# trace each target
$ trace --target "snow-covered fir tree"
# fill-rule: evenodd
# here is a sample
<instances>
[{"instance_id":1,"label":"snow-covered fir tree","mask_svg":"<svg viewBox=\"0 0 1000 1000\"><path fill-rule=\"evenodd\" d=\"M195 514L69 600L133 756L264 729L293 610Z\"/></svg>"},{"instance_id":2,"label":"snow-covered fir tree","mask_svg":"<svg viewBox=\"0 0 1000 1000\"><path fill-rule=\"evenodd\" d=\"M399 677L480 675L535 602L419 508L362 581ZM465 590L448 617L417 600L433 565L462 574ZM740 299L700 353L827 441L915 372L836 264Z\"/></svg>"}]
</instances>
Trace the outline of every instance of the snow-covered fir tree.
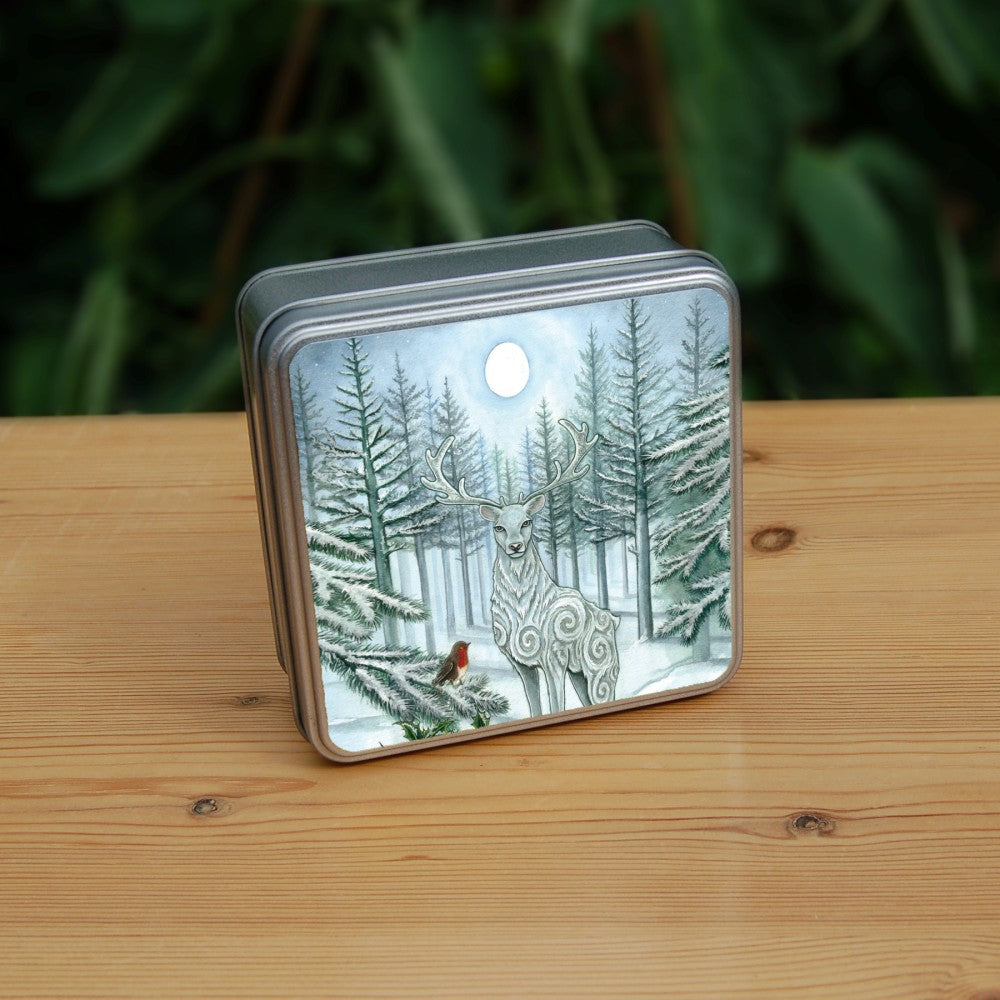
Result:
<instances>
[{"instance_id":1,"label":"snow-covered fir tree","mask_svg":"<svg viewBox=\"0 0 1000 1000\"><path fill-rule=\"evenodd\" d=\"M420 488L418 469L422 466L424 453L429 443L425 422L421 418L421 391L405 374L397 351L392 379L386 398L386 413L400 442L397 459L402 473L401 481L415 496ZM444 512L429 507L420 522L415 522L405 534L412 542L414 557L417 567L421 600L426 611L424 625L426 650L433 651L435 646L430 577L428 558L429 533L443 520Z\"/></svg>"},{"instance_id":2,"label":"snow-covered fir tree","mask_svg":"<svg viewBox=\"0 0 1000 1000\"><path fill-rule=\"evenodd\" d=\"M323 667L344 680L348 686L389 717L404 723L434 723L496 716L509 711L508 699L490 688L485 674L470 674L461 685L438 687L432 683L441 659L414 648L390 647L375 641L376 633L384 617L420 619L424 608L416 601L385 591L376 580L373 549L341 536L332 527L314 523L306 528L321 662Z\"/></svg>"},{"instance_id":3,"label":"snow-covered fir tree","mask_svg":"<svg viewBox=\"0 0 1000 1000\"><path fill-rule=\"evenodd\" d=\"M532 441L530 432L530 428L526 426L524 430L522 453L523 468L525 487L524 491L525 495L529 494L534 491L536 483L533 455ZM514 499L510 497L507 499Z\"/></svg>"},{"instance_id":4,"label":"snow-covered fir tree","mask_svg":"<svg viewBox=\"0 0 1000 1000\"><path fill-rule=\"evenodd\" d=\"M307 521L328 522L335 518L346 535L360 540L364 538L364 512L354 500L351 465L355 457L354 452L342 445L332 431L324 429L311 432L314 454L312 477L312 489L314 497L314 509Z\"/></svg>"},{"instance_id":5,"label":"snow-covered fir tree","mask_svg":"<svg viewBox=\"0 0 1000 1000\"><path fill-rule=\"evenodd\" d=\"M499 445L494 445L490 455L492 465L494 490L493 495L499 498L504 492L503 478L504 464L504 454Z\"/></svg>"},{"instance_id":6,"label":"snow-covered fir tree","mask_svg":"<svg viewBox=\"0 0 1000 1000\"><path fill-rule=\"evenodd\" d=\"M580 586L580 545L585 533L578 521L576 513L578 484L573 481L564 485L561 491L563 495L557 510L561 532L565 539L565 550L568 556L570 575L570 587L578 590ZM562 447L563 451L562 464L565 468L574 455L574 444L564 434Z\"/></svg>"},{"instance_id":7,"label":"snow-covered fir tree","mask_svg":"<svg viewBox=\"0 0 1000 1000\"><path fill-rule=\"evenodd\" d=\"M396 593L389 556L393 551L407 546L409 537L427 529L436 512L434 502L420 486L408 481L405 461L401 461L403 446L398 435L392 433L383 416L383 404L371 379L371 368L358 338L352 338L346 345L344 366L340 373L335 402L340 415L337 440L343 453L338 463L339 489L330 495L325 506L350 533L349 540L362 540L371 546L377 585L386 594ZM395 615L389 610L382 620L387 646L399 645L399 632Z\"/></svg>"},{"instance_id":8,"label":"snow-covered fir tree","mask_svg":"<svg viewBox=\"0 0 1000 1000\"><path fill-rule=\"evenodd\" d=\"M454 443L448 452L446 473L452 482L458 483L464 477L471 486L478 487L476 472L477 456L476 433L471 430L468 413L460 404L446 377L443 384L443 391L434 413L434 427L441 440L454 436ZM460 573L466 625L472 627L475 623L470 562L478 541L481 545L483 520L476 508L463 505L446 508L445 523L452 521ZM425 490L435 504L434 495Z\"/></svg>"},{"instance_id":9,"label":"snow-covered fir tree","mask_svg":"<svg viewBox=\"0 0 1000 1000\"><path fill-rule=\"evenodd\" d=\"M520 471L517 459L505 454L503 472L503 477L504 487L502 494L508 501L512 500L515 494L515 484L520 480Z\"/></svg>"},{"instance_id":10,"label":"snow-covered fir tree","mask_svg":"<svg viewBox=\"0 0 1000 1000\"><path fill-rule=\"evenodd\" d=\"M484 493L509 501L517 496L518 490L516 485L519 481L519 470L516 458L514 459L498 445L494 445L490 455L492 470L491 488ZM487 528L487 534L492 535Z\"/></svg>"},{"instance_id":11,"label":"snow-covered fir tree","mask_svg":"<svg viewBox=\"0 0 1000 1000\"><path fill-rule=\"evenodd\" d=\"M679 636L692 645L692 657L697 660L710 660L710 621L715 613L724 627L730 626L730 450L728 350L721 351L707 365L697 393L676 404L680 430L673 442L652 452L651 460L669 469L668 485L675 502L672 518L657 536L658 581L682 580L687 593L668 608L657 634Z\"/></svg>"},{"instance_id":12,"label":"snow-covered fir tree","mask_svg":"<svg viewBox=\"0 0 1000 1000\"><path fill-rule=\"evenodd\" d=\"M452 555L458 546L457 526L454 518L444 516L426 535L428 545L438 553L443 583L441 588L445 607L444 619L445 630L448 635L454 635L456 630L456 614L452 567ZM422 413L424 424L424 431L430 450L436 450L445 436L439 432L436 413L440 402L435 396L431 385L428 380L422 394Z\"/></svg>"},{"instance_id":13,"label":"snow-covered fir tree","mask_svg":"<svg viewBox=\"0 0 1000 1000\"><path fill-rule=\"evenodd\" d=\"M533 530L539 550L546 554L550 574L557 585L560 583L559 557L566 514L566 499L563 490L556 490L546 496L544 505L534 518L535 526ZM546 398L542 397L536 412L536 423L532 449L533 465L540 483L550 483L556 476L556 463L563 459L559 432Z\"/></svg>"},{"instance_id":14,"label":"snow-covered fir tree","mask_svg":"<svg viewBox=\"0 0 1000 1000\"><path fill-rule=\"evenodd\" d=\"M607 420L610 445L604 470L599 475L603 488L603 502L593 508L604 520L606 540L624 536L635 559L638 632L639 639L653 639L651 523L663 500L659 471L650 460L650 455L663 445L667 432L666 416L668 383L666 370L655 361L658 351L648 316L634 297L624 303L622 322L611 348L615 359L612 376L613 394Z\"/></svg>"},{"instance_id":15,"label":"snow-covered fir tree","mask_svg":"<svg viewBox=\"0 0 1000 1000\"><path fill-rule=\"evenodd\" d=\"M301 367L297 367L290 380L293 408L293 416L299 452L299 465L303 503L307 520L314 516L316 507L315 476L317 444L316 435L321 423L321 409L316 393L311 391L308 380Z\"/></svg>"},{"instance_id":16,"label":"snow-covered fir tree","mask_svg":"<svg viewBox=\"0 0 1000 1000\"><path fill-rule=\"evenodd\" d=\"M608 539L617 533L608 531L603 484L600 477L604 467L607 444L607 388L610 377L606 353L598 342L596 328L590 325L586 347L579 354L580 367L576 376L575 415L578 422L586 423L598 440L588 459L591 466L587 476L577 484L573 502L574 510L594 547L597 576L598 597L597 602L603 608L609 608L609 601L606 547Z\"/></svg>"},{"instance_id":17,"label":"snow-covered fir tree","mask_svg":"<svg viewBox=\"0 0 1000 1000\"><path fill-rule=\"evenodd\" d=\"M490 598L492 590L492 579L489 567L495 550L493 535L485 518L477 515L474 520L472 543L475 556L483 624L491 622ZM485 496L490 493L491 479L491 468L485 435L479 430L476 441L476 461L474 469L474 488L477 494Z\"/></svg>"},{"instance_id":18,"label":"snow-covered fir tree","mask_svg":"<svg viewBox=\"0 0 1000 1000\"><path fill-rule=\"evenodd\" d=\"M676 386L682 398L693 399L710 390L724 375L715 363L719 353L717 333L702 305L701 296L696 296L689 308L689 315L684 319L689 334L681 340L681 353L676 363L677 371Z\"/></svg>"}]
</instances>

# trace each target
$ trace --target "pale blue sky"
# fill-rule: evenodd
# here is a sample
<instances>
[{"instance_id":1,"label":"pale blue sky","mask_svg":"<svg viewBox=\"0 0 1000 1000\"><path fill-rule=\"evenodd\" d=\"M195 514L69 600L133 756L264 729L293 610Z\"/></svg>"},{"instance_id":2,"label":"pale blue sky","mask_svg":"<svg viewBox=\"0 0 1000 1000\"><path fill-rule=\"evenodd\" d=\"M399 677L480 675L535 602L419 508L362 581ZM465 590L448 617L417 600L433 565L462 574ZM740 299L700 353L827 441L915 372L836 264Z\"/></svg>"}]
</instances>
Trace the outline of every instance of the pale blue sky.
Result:
<instances>
[{"instance_id":1,"label":"pale blue sky","mask_svg":"<svg viewBox=\"0 0 1000 1000\"><path fill-rule=\"evenodd\" d=\"M472 425L481 428L489 442L517 454L527 425L533 428L540 400L545 396L556 419L571 410L581 349L585 346L589 327L592 323L613 364L610 347L622 322L623 300L611 300L364 336L361 347L368 357L376 390L384 393L390 386L397 350L408 377L422 389L429 379L435 395L440 393L446 376L459 403L468 411ZM724 346L727 333L726 304L721 295L708 289L692 289L642 297L641 303L659 348L657 361L669 371L673 368L688 332L685 323L693 298L700 297L717 348ZM301 365L312 388L330 416L333 430L338 431L334 399L346 348L345 340L312 343L299 351L292 366ZM511 398L498 397L486 384L484 373L486 357L497 344L508 341L521 345L530 365L529 381L521 393Z\"/></svg>"}]
</instances>

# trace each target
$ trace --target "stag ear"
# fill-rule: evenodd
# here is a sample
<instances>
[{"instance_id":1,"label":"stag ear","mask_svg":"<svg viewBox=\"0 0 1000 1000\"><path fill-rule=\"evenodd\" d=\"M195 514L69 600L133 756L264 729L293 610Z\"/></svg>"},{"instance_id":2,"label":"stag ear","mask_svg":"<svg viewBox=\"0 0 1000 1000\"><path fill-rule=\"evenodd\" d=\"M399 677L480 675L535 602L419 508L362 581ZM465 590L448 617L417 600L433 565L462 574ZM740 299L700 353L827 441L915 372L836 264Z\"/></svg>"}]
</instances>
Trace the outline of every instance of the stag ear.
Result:
<instances>
[{"instance_id":1,"label":"stag ear","mask_svg":"<svg viewBox=\"0 0 1000 1000\"><path fill-rule=\"evenodd\" d=\"M532 516L542 509L545 504L545 495L543 494L530 500L525 506L526 513L530 516Z\"/></svg>"},{"instance_id":2,"label":"stag ear","mask_svg":"<svg viewBox=\"0 0 1000 1000\"><path fill-rule=\"evenodd\" d=\"M496 521L499 517L501 508L491 505L482 504L479 508L481 515L486 519L490 521Z\"/></svg>"}]
</instances>

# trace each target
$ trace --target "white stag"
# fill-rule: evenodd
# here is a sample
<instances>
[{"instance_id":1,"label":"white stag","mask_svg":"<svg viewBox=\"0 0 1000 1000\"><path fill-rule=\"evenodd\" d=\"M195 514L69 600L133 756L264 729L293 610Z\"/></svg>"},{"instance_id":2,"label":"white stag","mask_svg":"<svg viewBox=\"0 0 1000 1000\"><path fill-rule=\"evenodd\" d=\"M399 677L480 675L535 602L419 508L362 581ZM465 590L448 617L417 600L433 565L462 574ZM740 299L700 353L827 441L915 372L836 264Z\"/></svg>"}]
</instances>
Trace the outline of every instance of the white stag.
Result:
<instances>
[{"instance_id":1,"label":"white stag","mask_svg":"<svg viewBox=\"0 0 1000 1000\"><path fill-rule=\"evenodd\" d=\"M540 676L544 676L550 713L564 710L567 674L584 706L613 700L620 667L615 632L621 619L584 598L578 590L557 585L545 569L532 539L533 517L544 507L546 494L585 475L590 467L580 465L598 439L589 437L586 423L578 428L566 419L558 421L573 438L574 453L565 469L556 461L554 478L546 485L512 502L468 495L463 477L455 487L443 474L442 465L455 437L446 438L436 452L426 451L425 458L433 477L420 479L442 504L478 506L482 516L492 523L496 546L491 607L495 642L521 678L531 715L541 715Z\"/></svg>"}]
</instances>

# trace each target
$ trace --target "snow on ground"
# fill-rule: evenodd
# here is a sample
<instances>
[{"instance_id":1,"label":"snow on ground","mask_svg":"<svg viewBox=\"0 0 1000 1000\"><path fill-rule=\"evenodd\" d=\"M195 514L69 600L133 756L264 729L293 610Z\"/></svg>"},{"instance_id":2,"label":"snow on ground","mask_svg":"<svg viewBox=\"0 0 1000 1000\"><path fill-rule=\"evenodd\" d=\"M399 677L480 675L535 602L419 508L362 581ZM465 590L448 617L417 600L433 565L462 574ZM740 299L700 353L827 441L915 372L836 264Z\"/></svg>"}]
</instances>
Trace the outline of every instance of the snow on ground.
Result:
<instances>
[{"instance_id":1,"label":"snow on ground","mask_svg":"<svg viewBox=\"0 0 1000 1000\"><path fill-rule=\"evenodd\" d=\"M636 618L624 616L618 630L620 673L616 695L620 699L709 683L718 679L729 666L732 645L728 636L721 636L712 643L712 661L691 662L689 648L676 639L636 640ZM401 728L390 719L373 710L372 706L339 679L328 674L324 676L327 714L332 741L345 750L362 750L404 742ZM520 679L493 641L491 628L462 626L455 637L470 641L470 672L487 674L492 687L509 698L510 710L506 715L492 718L493 723L524 719L528 714L528 706ZM577 708L580 703L571 684L566 682L566 709ZM448 650L454 640L441 635L437 647Z\"/></svg>"}]
</instances>

